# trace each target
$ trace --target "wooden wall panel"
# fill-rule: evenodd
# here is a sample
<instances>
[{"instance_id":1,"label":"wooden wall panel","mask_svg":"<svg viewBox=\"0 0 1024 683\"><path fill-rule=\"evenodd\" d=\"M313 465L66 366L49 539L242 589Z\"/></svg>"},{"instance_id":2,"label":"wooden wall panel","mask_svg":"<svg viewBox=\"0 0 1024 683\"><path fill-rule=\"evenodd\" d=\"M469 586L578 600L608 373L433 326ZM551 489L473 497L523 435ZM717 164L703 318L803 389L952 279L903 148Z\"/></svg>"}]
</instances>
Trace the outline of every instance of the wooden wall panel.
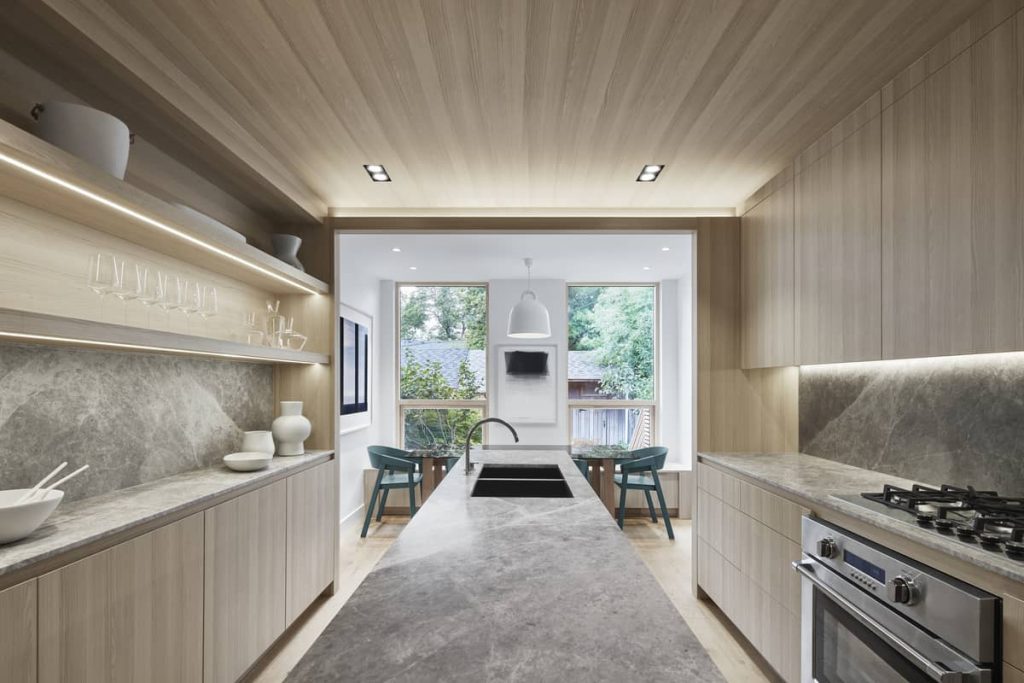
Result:
<instances>
[{"instance_id":1,"label":"wooden wall panel","mask_svg":"<svg viewBox=\"0 0 1024 683\"><path fill-rule=\"evenodd\" d=\"M881 352L881 121L877 115L804 167L796 177L795 260L797 362L807 364L880 359Z\"/></svg>"},{"instance_id":2,"label":"wooden wall panel","mask_svg":"<svg viewBox=\"0 0 1024 683\"><path fill-rule=\"evenodd\" d=\"M741 365L745 368L775 367L795 364L794 309L794 187L792 182L786 182L742 216L740 256L741 274Z\"/></svg>"},{"instance_id":3,"label":"wooden wall panel","mask_svg":"<svg viewBox=\"0 0 1024 683\"><path fill-rule=\"evenodd\" d=\"M37 629L38 625L37 604L37 581L33 579L0 592L0 670L5 680L33 683L37 680Z\"/></svg>"},{"instance_id":4,"label":"wooden wall panel","mask_svg":"<svg viewBox=\"0 0 1024 683\"><path fill-rule=\"evenodd\" d=\"M798 370L794 367L742 370L740 364L740 238L739 219L714 219L703 223L697 234L698 433L698 451L781 451L797 449L797 396Z\"/></svg>"},{"instance_id":5,"label":"wooden wall panel","mask_svg":"<svg viewBox=\"0 0 1024 683\"><path fill-rule=\"evenodd\" d=\"M39 583L39 681L73 681L104 683L111 681L142 681L188 683L202 679L203 634L203 516L196 514L40 577Z\"/></svg>"},{"instance_id":6,"label":"wooden wall panel","mask_svg":"<svg viewBox=\"0 0 1024 683\"><path fill-rule=\"evenodd\" d=\"M1024 13L1018 13L922 82L883 112L883 357L892 358L992 352L1024 349L1024 204L1019 200L1024 192L1024 110L1019 97L1024 77Z\"/></svg>"}]
</instances>

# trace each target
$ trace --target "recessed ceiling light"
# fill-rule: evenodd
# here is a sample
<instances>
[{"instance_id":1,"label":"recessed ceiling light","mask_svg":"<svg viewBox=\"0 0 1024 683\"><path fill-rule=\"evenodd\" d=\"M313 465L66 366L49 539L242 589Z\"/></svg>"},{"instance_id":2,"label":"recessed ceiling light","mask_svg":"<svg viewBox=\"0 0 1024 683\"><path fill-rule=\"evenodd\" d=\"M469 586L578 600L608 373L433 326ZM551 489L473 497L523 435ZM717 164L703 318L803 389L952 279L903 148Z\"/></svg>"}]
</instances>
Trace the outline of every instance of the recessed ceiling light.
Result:
<instances>
[{"instance_id":1,"label":"recessed ceiling light","mask_svg":"<svg viewBox=\"0 0 1024 683\"><path fill-rule=\"evenodd\" d=\"M393 252L397 253L401 252L401 248L397 247L394 247L390 250Z\"/></svg>"},{"instance_id":2,"label":"recessed ceiling light","mask_svg":"<svg viewBox=\"0 0 1024 683\"><path fill-rule=\"evenodd\" d=\"M651 269L651 267L649 266L643 266L643 270L646 271L650 271Z\"/></svg>"},{"instance_id":3,"label":"recessed ceiling light","mask_svg":"<svg viewBox=\"0 0 1024 683\"><path fill-rule=\"evenodd\" d=\"M670 251L670 247L664 246L666 247L662 247L661 250L662 252L666 252Z\"/></svg>"},{"instance_id":4,"label":"recessed ceiling light","mask_svg":"<svg viewBox=\"0 0 1024 683\"><path fill-rule=\"evenodd\" d=\"M637 182L652 182L656 180L663 169L665 165L653 164L649 164L644 166L636 179Z\"/></svg>"},{"instance_id":5,"label":"recessed ceiling light","mask_svg":"<svg viewBox=\"0 0 1024 683\"><path fill-rule=\"evenodd\" d=\"M385 168L381 165L377 164L362 165L366 171L374 182L391 182L391 179Z\"/></svg>"},{"instance_id":6,"label":"recessed ceiling light","mask_svg":"<svg viewBox=\"0 0 1024 683\"><path fill-rule=\"evenodd\" d=\"M418 268L415 266L409 266L409 270L415 271Z\"/></svg>"}]
</instances>

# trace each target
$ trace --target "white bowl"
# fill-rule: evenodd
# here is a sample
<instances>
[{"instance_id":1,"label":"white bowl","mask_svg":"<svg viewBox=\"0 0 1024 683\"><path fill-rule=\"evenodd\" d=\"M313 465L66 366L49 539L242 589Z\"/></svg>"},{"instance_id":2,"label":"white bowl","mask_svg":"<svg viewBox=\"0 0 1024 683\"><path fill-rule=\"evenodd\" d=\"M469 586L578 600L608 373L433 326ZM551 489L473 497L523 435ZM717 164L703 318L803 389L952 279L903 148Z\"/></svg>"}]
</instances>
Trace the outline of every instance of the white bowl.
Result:
<instances>
[{"instance_id":1,"label":"white bowl","mask_svg":"<svg viewBox=\"0 0 1024 683\"><path fill-rule=\"evenodd\" d=\"M21 503L16 502L32 489L0 490L0 544L10 543L24 538L32 533L49 518L64 497L64 492L59 490L50 490L41 496L37 493L31 500Z\"/></svg>"},{"instance_id":2,"label":"white bowl","mask_svg":"<svg viewBox=\"0 0 1024 683\"><path fill-rule=\"evenodd\" d=\"M269 464L272 456L262 452L238 452L224 456L223 461L226 466L230 469L243 472L260 470L266 468Z\"/></svg>"}]
</instances>

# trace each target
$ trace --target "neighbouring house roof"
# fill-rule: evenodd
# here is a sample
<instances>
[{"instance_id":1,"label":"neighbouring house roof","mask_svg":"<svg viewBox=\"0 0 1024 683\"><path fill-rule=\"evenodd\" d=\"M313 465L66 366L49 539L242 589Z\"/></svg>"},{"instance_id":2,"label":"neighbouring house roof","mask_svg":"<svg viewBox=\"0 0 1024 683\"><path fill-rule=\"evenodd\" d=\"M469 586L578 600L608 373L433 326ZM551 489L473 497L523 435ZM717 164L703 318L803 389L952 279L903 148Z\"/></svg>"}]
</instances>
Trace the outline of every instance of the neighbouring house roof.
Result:
<instances>
[{"instance_id":1,"label":"neighbouring house roof","mask_svg":"<svg viewBox=\"0 0 1024 683\"><path fill-rule=\"evenodd\" d=\"M599 364L598 360L600 351L589 350L589 351L568 351L569 381L598 381L604 377L604 368Z\"/></svg>"},{"instance_id":2,"label":"neighbouring house roof","mask_svg":"<svg viewBox=\"0 0 1024 683\"><path fill-rule=\"evenodd\" d=\"M417 362L421 364L439 363L443 376L451 388L457 386L459 366L464 360L468 360L470 369L475 373L482 383L486 382L486 354L484 350L467 349L463 342L453 341L402 341L401 361L403 365L408 354ZM603 369L597 361L600 351L568 351L569 381L599 381L604 375Z\"/></svg>"}]
</instances>

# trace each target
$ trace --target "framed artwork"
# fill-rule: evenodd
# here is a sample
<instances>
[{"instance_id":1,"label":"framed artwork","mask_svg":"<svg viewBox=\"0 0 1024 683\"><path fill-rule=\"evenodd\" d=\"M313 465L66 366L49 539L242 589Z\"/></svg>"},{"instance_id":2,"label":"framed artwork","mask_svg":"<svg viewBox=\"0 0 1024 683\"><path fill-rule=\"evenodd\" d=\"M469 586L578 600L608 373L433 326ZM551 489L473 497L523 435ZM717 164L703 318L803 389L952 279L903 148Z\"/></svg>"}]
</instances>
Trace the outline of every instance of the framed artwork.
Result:
<instances>
[{"instance_id":1,"label":"framed artwork","mask_svg":"<svg viewBox=\"0 0 1024 683\"><path fill-rule=\"evenodd\" d=\"M497 346L496 368L497 372L497 414L514 424L556 424L558 417L557 400L558 394L557 345L533 345L513 346Z\"/></svg>"},{"instance_id":2,"label":"framed artwork","mask_svg":"<svg viewBox=\"0 0 1024 683\"><path fill-rule=\"evenodd\" d=\"M340 430L342 434L369 427L372 423L372 360L373 321L372 316L341 303L339 307L340 373Z\"/></svg>"}]
</instances>

